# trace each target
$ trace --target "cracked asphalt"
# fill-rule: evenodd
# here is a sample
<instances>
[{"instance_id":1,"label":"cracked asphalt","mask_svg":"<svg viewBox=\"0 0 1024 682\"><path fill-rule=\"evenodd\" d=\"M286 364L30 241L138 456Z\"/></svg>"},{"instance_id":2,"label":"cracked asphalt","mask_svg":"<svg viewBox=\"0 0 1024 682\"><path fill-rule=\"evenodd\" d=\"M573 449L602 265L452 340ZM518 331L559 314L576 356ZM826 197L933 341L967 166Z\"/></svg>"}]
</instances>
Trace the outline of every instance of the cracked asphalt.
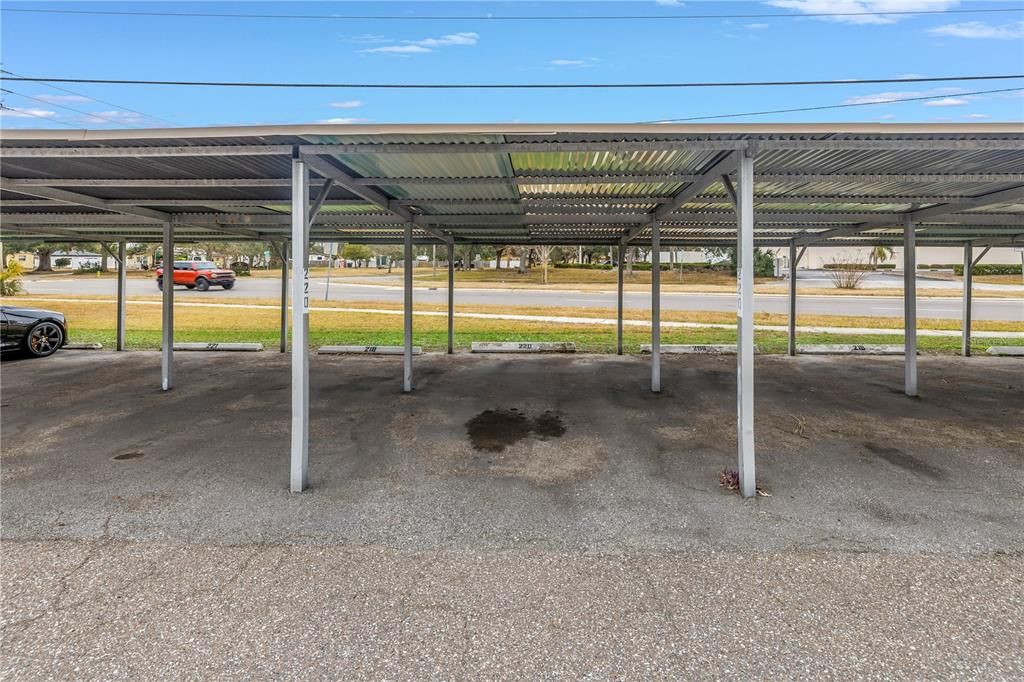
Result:
<instances>
[{"instance_id":1,"label":"cracked asphalt","mask_svg":"<svg viewBox=\"0 0 1024 682\"><path fill-rule=\"evenodd\" d=\"M416 393L400 395L400 358L312 358L311 491L297 496L287 492L288 358L277 355L177 354L177 388L158 392L159 355L63 352L46 361L4 361L0 413L0 679L490 679L559 678L1015 679L1024 675L1024 372L1018 359L920 358L921 399L901 396L902 363L892 358L757 358L758 481L772 495L747 501L717 486L717 474L735 459L734 359L665 357L662 396L649 394L644 358L423 356L415 362ZM18 390L29 385L60 386L59 392Z\"/></svg>"}]
</instances>

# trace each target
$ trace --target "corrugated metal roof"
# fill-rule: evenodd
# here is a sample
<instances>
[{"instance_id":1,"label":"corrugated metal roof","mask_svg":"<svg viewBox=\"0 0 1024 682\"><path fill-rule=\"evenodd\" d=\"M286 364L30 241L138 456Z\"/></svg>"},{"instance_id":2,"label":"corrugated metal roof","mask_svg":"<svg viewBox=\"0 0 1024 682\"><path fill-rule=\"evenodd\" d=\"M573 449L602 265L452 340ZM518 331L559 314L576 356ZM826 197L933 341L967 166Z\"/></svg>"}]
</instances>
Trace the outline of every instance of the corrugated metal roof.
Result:
<instances>
[{"instance_id":1,"label":"corrugated metal roof","mask_svg":"<svg viewBox=\"0 0 1024 682\"><path fill-rule=\"evenodd\" d=\"M312 230L314 238L375 241L400 239L405 214L425 220L460 241L507 239L547 243L616 242L627 234L649 240L648 218L671 202L661 236L684 243L735 239L731 205L719 176L709 175L696 192L691 184L729 152L747 146L755 157L755 233L762 244L829 231L829 239L890 241L901 233L901 214L929 207L928 217L919 223L918 242L950 243L983 237L1024 239L1024 128L1021 124L829 125L625 125L303 126L105 131L6 131L1 144L6 182L0 197L4 233L45 237L47 226L65 242L69 231L95 239L97 234L156 240L162 228L159 221L121 215L130 203L202 224L178 226L181 239L240 239L229 227L252 216L247 228L258 238L287 238L293 149L316 156L337 168L339 179ZM50 188L120 203L77 205L32 188ZM1012 193L991 206L969 200L1008 190ZM417 226L416 239L436 239ZM97 226L100 216L120 216Z\"/></svg>"}]
</instances>

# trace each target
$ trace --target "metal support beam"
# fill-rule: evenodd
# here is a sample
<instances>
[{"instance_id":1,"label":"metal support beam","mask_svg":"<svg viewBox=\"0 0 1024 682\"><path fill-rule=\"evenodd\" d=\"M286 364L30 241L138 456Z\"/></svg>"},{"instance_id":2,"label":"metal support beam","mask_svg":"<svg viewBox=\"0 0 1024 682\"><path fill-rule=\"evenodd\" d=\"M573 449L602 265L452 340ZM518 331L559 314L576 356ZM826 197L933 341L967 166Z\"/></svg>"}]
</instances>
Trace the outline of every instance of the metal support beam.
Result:
<instances>
[{"instance_id":1,"label":"metal support beam","mask_svg":"<svg viewBox=\"0 0 1024 682\"><path fill-rule=\"evenodd\" d=\"M623 355L623 300L625 255L626 247L624 242L618 246L617 263L617 330L616 334L617 342L617 355Z\"/></svg>"},{"instance_id":2,"label":"metal support beam","mask_svg":"<svg viewBox=\"0 0 1024 682\"><path fill-rule=\"evenodd\" d=\"M448 267L448 311L447 321L448 343L447 350L448 354L452 354L454 346L454 263L455 250L453 242L447 243Z\"/></svg>"},{"instance_id":3,"label":"metal support beam","mask_svg":"<svg viewBox=\"0 0 1024 682\"><path fill-rule=\"evenodd\" d=\"M126 249L126 242L122 240L118 242L117 262L118 266L117 278L116 347L116 351L124 351L126 347L126 278L127 272Z\"/></svg>"},{"instance_id":4,"label":"metal support beam","mask_svg":"<svg viewBox=\"0 0 1024 682\"><path fill-rule=\"evenodd\" d=\"M320 188L315 199L309 209L309 220L311 224L315 222L317 216L324 204L330 191L334 184L334 180L328 177Z\"/></svg>"},{"instance_id":5,"label":"metal support beam","mask_svg":"<svg viewBox=\"0 0 1024 682\"><path fill-rule=\"evenodd\" d=\"M915 225L913 219L908 216L904 222L904 317L905 339L905 393L909 396L918 396L917 368L916 303L916 244Z\"/></svg>"},{"instance_id":6,"label":"metal support beam","mask_svg":"<svg viewBox=\"0 0 1024 682\"><path fill-rule=\"evenodd\" d=\"M409 394L412 390L412 366L413 324L412 297L413 291L413 250L412 235L413 225L411 221L406 223L404 234L404 257L403 268L404 290L404 332L403 367L403 391Z\"/></svg>"},{"instance_id":7,"label":"metal support beam","mask_svg":"<svg viewBox=\"0 0 1024 682\"><path fill-rule=\"evenodd\" d=\"M753 294L754 274L754 160L751 154L746 153L741 156L738 169L739 189L738 193L737 266L738 299L737 314L737 406L738 464L740 491L745 498L756 495L756 482L754 436L754 298Z\"/></svg>"},{"instance_id":8,"label":"metal support beam","mask_svg":"<svg viewBox=\"0 0 1024 682\"><path fill-rule=\"evenodd\" d=\"M302 492L308 485L309 408L309 289L308 266L309 238L309 169L303 160L295 158L292 162L292 254L293 258L291 299L292 313L292 396L290 471L290 488L292 492Z\"/></svg>"},{"instance_id":9,"label":"metal support beam","mask_svg":"<svg viewBox=\"0 0 1024 682\"><path fill-rule=\"evenodd\" d=\"M790 356L796 356L796 333L797 289L796 274L798 259L799 258L795 241L791 240L789 246L789 274L790 274L788 291L789 295L788 328L788 345L787 354ZM803 250L799 253L802 257Z\"/></svg>"},{"instance_id":10,"label":"metal support beam","mask_svg":"<svg viewBox=\"0 0 1024 682\"><path fill-rule=\"evenodd\" d=\"M651 221L652 242L651 289L652 301L651 362L651 390L655 393L661 393L660 348L660 228L658 220Z\"/></svg>"},{"instance_id":11,"label":"metal support beam","mask_svg":"<svg viewBox=\"0 0 1024 682\"><path fill-rule=\"evenodd\" d=\"M280 336L280 353L286 353L288 349L288 296L289 288L288 281L289 275L288 252L288 242L285 241L277 243L278 255L282 262L281 285Z\"/></svg>"},{"instance_id":12,"label":"metal support beam","mask_svg":"<svg viewBox=\"0 0 1024 682\"><path fill-rule=\"evenodd\" d=\"M174 265L174 225L170 222L165 222L163 228L162 273L162 335L161 358L161 389L165 391L170 390L173 385L173 317L174 285L173 281Z\"/></svg>"},{"instance_id":13,"label":"metal support beam","mask_svg":"<svg viewBox=\"0 0 1024 682\"><path fill-rule=\"evenodd\" d=\"M985 246L979 255L973 260L972 265L972 269L978 265L983 257L991 250L992 246Z\"/></svg>"},{"instance_id":14,"label":"metal support beam","mask_svg":"<svg viewBox=\"0 0 1024 682\"><path fill-rule=\"evenodd\" d=\"M973 289L973 246L971 242L967 242L964 246L963 263L963 288L962 311L962 357L971 357L972 299Z\"/></svg>"},{"instance_id":15,"label":"metal support beam","mask_svg":"<svg viewBox=\"0 0 1024 682\"><path fill-rule=\"evenodd\" d=\"M160 222L168 222L172 220L171 214L151 209L128 205L113 205L107 200L47 186L34 186L22 180L6 178L0 178L0 189L52 200L57 202L94 208L111 212L125 214Z\"/></svg>"}]
</instances>

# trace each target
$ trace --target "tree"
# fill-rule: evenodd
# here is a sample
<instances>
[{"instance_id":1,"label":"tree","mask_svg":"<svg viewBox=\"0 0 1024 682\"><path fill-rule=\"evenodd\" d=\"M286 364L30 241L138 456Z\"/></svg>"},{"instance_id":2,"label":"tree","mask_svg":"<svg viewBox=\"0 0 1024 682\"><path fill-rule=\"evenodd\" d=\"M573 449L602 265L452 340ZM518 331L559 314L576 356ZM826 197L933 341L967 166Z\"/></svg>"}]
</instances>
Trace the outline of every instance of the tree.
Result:
<instances>
[{"instance_id":1,"label":"tree","mask_svg":"<svg viewBox=\"0 0 1024 682\"><path fill-rule=\"evenodd\" d=\"M868 257L868 263L874 266L885 262L895 254L893 248L885 246L873 246Z\"/></svg>"},{"instance_id":2,"label":"tree","mask_svg":"<svg viewBox=\"0 0 1024 682\"><path fill-rule=\"evenodd\" d=\"M403 257L403 247L395 245L383 245L379 246L375 246L373 250L376 255L386 257L388 264L388 273L391 273L394 262Z\"/></svg>"},{"instance_id":3,"label":"tree","mask_svg":"<svg viewBox=\"0 0 1024 682\"><path fill-rule=\"evenodd\" d=\"M765 251L759 248L754 248L754 275L764 277L773 277L775 273L775 259L774 252L770 251ZM731 274L735 276L737 269L736 247L715 247L704 250L710 257L725 258L729 260Z\"/></svg>"},{"instance_id":4,"label":"tree","mask_svg":"<svg viewBox=\"0 0 1024 682\"><path fill-rule=\"evenodd\" d=\"M346 260L351 260L357 263L370 260L373 256L373 252L368 246L361 244L345 244L342 254ZM406 264L407 268L410 265Z\"/></svg>"},{"instance_id":5,"label":"tree","mask_svg":"<svg viewBox=\"0 0 1024 682\"><path fill-rule=\"evenodd\" d=\"M543 284L547 285L549 283L548 276L548 262L553 247L549 246L541 246L537 248L542 266L542 278Z\"/></svg>"},{"instance_id":6,"label":"tree","mask_svg":"<svg viewBox=\"0 0 1024 682\"><path fill-rule=\"evenodd\" d=\"M519 263L519 274L526 274L529 268L529 261L532 251L532 247L522 246L518 247Z\"/></svg>"}]
</instances>

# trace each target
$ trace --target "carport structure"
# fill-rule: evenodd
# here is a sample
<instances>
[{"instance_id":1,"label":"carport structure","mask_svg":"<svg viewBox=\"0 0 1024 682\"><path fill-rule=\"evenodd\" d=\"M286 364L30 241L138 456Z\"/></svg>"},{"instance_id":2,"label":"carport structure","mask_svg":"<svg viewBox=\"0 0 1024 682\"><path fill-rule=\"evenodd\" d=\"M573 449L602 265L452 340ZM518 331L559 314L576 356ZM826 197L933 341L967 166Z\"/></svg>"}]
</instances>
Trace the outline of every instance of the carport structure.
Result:
<instances>
[{"instance_id":1,"label":"carport structure","mask_svg":"<svg viewBox=\"0 0 1024 682\"><path fill-rule=\"evenodd\" d=\"M308 262L310 241L404 245L407 264L417 244L446 245L449 265L449 353L452 349L453 257L455 244L646 246L653 253L651 390L660 392L660 248L665 247L737 247L737 423L740 488L745 497L755 494L753 407L753 251L756 246L787 251L792 272L808 245L905 246L905 393L917 396L915 245L963 246L965 267L963 353L970 353L971 268L985 249L1024 242L1024 124L873 125L320 125L101 131L8 130L2 144L2 229L10 238L119 244L118 349L124 344L124 243L162 241L165 255L178 243L228 239L269 241L296 265ZM302 491L308 484L308 267L292 268L292 393L291 490ZM162 389L173 386L173 286L163 286ZM405 267L404 391L412 391L412 268ZM789 353L795 354L796 281L790 277ZM623 258L618 258L618 349L622 352ZM286 350L288 289L287 258L282 283L282 351Z\"/></svg>"}]
</instances>

